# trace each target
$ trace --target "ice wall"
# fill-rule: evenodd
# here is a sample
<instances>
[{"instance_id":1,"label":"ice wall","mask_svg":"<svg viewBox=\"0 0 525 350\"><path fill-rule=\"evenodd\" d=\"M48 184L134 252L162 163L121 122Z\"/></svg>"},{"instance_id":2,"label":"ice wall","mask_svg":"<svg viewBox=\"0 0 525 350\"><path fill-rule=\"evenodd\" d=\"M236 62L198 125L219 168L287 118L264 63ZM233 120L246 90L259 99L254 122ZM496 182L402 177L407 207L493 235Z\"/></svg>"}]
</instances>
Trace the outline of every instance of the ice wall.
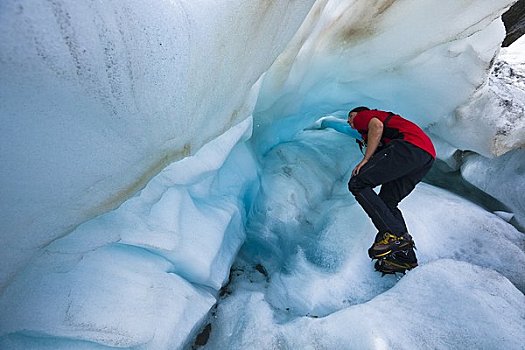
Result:
<instances>
[{"instance_id":1,"label":"ice wall","mask_svg":"<svg viewBox=\"0 0 525 350\"><path fill-rule=\"evenodd\" d=\"M525 99L523 58L525 54L523 37L508 48L500 49L505 32L500 16L514 1L429 1L349 1L318 1L290 44L265 75L254 113L255 123L254 140L262 154L278 143L292 139L298 129L309 127L321 115L337 115L344 118L350 108L361 105L395 111L429 129L436 141L445 140L452 153L456 150L472 151L489 158L523 147L525 138ZM524 215L520 201L516 196L501 196L496 196L516 211L517 218ZM521 181L517 176L506 180L514 183ZM441 153L440 157L450 157Z\"/></svg>"},{"instance_id":2,"label":"ice wall","mask_svg":"<svg viewBox=\"0 0 525 350\"><path fill-rule=\"evenodd\" d=\"M525 171L525 149L516 149L500 157L493 159L487 158L477 154L471 154L467 156L461 168L461 172L465 179L480 189L496 198L507 205L510 209L514 218L519 226L525 228L525 187L525 182L523 178Z\"/></svg>"},{"instance_id":3,"label":"ice wall","mask_svg":"<svg viewBox=\"0 0 525 350\"><path fill-rule=\"evenodd\" d=\"M50 244L33 257L29 265L16 275L0 296L0 348L18 349L35 348L71 349L89 343L112 347L160 349L179 349L190 341L215 302L217 292L227 279L231 265L245 237L244 228L247 208L244 203L249 203L257 176L257 166L245 141L251 134L252 124L250 117L205 146L195 155L169 165L149 182L145 188L116 209L82 224L67 236Z\"/></svg>"},{"instance_id":4,"label":"ice wall","mask_svg":"<svg viewBox=\"0 0 525 350\"><path fill-rule=\"evenodd\" d=\"M431 130L445 140L462 150L470 150L489 158L499 156L525 145L525 63L523 58L525 54L525 37L522 37L507 48L502 48L496 60L486 83L476 91L468 102L461 106L451 115L432 126Z\"/></svg>"},{"instance_id":5,"label":"ice wall","mask_svg":"<svg viewBox=\"0 0 525 350\"><path fill-rule=\"evenodd\" d=\"M448 141L447 152L441 152L441 157L452 160L451 169L461 168L462 175L469 182L508 206L508 210L512 212L513 222L519 226L525 227L525 203L523 203L523 170L525 166L525 159L522 154L525 143L525 60L525 37L521 37L509 47L502 49L495 62L487 83L475 92L469 102L461 106L451 115L431 127L432 132L439 134L442 139ZM458 150L470 151L465 158ZM449 157L444 153L449 153Z\"/></svg>"},{"instance_id":6,"label":"ice wall","mask_svg":"<svg viewBox=\"0 0 525 350\"><path fill-rule=\"evenodd\" d=\"M315 7L290 44L265 75L255 111L255 136L263 150L293 135L294 126L310 123L320 115L341 111L346 112L353 106L362 105L396 111L425 127L453 113L457 107L467 103L474 91L484 84L492 61L498 52L505 33L500 15L513 1L439 1L427 0L389 1L325 1L316 2Z\"/></svg>"},{"instance_id":7,"label":"ice wall","mask_svg":"<svg viewBox=\"0 0 525 350\"><path fill-rule=\"evenodd\" d=\"M299 27L314 0L284 1L160 1L153 3L140 1L108 2L62 0L44 1L7 0L0 3L0 162L0 228L2 240L0 247L0 290L18 268L38 249L64 234L83 221L114 208L128 198L170 162L195 153L201 146L249 116L254 103L250 90L259 77L270 65Z\"/></svg>"}]
</instances>

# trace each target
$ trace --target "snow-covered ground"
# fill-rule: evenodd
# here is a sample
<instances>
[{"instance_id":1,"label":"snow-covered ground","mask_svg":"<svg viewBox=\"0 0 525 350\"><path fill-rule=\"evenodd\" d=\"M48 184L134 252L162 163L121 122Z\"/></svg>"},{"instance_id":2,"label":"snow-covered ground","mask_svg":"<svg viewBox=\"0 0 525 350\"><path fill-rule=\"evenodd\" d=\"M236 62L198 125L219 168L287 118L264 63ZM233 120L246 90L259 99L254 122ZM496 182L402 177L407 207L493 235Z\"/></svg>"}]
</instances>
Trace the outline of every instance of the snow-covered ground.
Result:
<instances>
[{"instance_id":1,"label":"snow-covered ground","mask_svg":"<svg viewBox=\"0 0 525 350\"><path fill-rule=\"evenodd\" d=\"M0 221L0 349L176 349L203 346L208 349L439 349L492 348L522 349L525 342L525 235L516 229L524 221L523 180L523 40L499 52L505 31L499 16L513 1L443 0L325 0L233 2L180 1L146 5L142 2L81 4L70 0L43 2L8 0L0 5L1 216ZM506 208L497 212L442 188L423 183L400 205L416 243L420 266L403 276L379 276L365 253L376 231L346 188L350 171L362 156L344 120L348 109L357 105L393 110L432 130L445 171L459 175Z\"/></svg>"}]
</instances>

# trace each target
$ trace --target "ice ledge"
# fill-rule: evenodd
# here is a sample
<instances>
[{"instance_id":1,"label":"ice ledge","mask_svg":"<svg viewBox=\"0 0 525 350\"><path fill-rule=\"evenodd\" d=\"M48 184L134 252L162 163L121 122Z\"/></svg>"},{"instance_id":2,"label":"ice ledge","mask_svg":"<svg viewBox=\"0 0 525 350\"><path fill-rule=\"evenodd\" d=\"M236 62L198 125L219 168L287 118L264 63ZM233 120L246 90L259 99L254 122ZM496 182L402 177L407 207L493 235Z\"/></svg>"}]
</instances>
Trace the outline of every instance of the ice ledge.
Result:
<instances>
[{"instance_id":1,"label":"ice ledge","mask_svg":"<svg viewBox=\"0 0 525 350\"><path fill-rule=\"evenodd\" d=\"M244 226L250 195L257 178L257 168L251 152L245 143L252 130L252 119L248 118L204 147L194 156L171 165L150 181L143 190L116 209L82 224L71 233L47 246L13 280L0 294L0 342L24 342L31 338L57 338L57 342L80 340L115 347L132 347L143 346L153 349L181 348L197 329L216 300L216 294L228 276L231 265L245 237Z\"/></svg>"}]
</instances>

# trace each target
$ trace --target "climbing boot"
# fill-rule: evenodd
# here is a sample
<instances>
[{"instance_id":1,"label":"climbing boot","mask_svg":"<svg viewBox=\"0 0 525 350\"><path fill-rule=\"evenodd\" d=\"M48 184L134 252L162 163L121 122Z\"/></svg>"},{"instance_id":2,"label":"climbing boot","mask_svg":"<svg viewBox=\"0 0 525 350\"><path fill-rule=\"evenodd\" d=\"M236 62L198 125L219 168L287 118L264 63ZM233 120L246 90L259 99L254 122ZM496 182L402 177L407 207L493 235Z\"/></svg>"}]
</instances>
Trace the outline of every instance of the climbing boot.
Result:
<instances>
[{"instance_id":1,"label":"climbing boot","mask_svg":"<svg viewBox=\"0 0 525 350\"><path fill-rule=\"evenodd\" d=\"M382 275L400 273L405 274L406 271L414 268L418 266L417 259L413 248L407 248L409 249L397 251L388 255L385 257L377 260L374 266L376 270L382 273Z\"/></svg>"},{"instance_id":2,"label":"climbing boot","mask_svg":"<svg viewBox=\"0 0 525 350\"><path fill-rule=\"evenodd\" d=\"M368 250L368 254L371 259L379 259L399 250L405 250L409 248L414 248L415 246L411 236L407 232L401 236L397 236L387 232L377 235L374 243Z\"/></svg>"}]
</instances>

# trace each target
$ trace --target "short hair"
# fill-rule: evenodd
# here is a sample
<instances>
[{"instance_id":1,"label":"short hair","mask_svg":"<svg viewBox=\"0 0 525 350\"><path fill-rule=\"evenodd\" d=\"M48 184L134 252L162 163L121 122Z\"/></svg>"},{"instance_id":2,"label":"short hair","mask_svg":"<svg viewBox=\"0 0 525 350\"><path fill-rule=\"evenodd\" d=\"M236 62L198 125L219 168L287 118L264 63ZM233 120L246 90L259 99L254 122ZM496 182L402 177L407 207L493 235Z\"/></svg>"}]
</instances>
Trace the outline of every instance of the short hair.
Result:
<instances>
[{"instance_id":1,"label":"short hair","mask_svg":"<svg viewBox=\"0 0 525 350\"><path fill-rule=\"evenodd\" d=\"M361 107L357 107L351 110L348 114L349 115L351 114L349 113L355 112L359 112L367 110L371 110L369 108L364 106L359 106Z\"/></svg>"}]
</instances>

